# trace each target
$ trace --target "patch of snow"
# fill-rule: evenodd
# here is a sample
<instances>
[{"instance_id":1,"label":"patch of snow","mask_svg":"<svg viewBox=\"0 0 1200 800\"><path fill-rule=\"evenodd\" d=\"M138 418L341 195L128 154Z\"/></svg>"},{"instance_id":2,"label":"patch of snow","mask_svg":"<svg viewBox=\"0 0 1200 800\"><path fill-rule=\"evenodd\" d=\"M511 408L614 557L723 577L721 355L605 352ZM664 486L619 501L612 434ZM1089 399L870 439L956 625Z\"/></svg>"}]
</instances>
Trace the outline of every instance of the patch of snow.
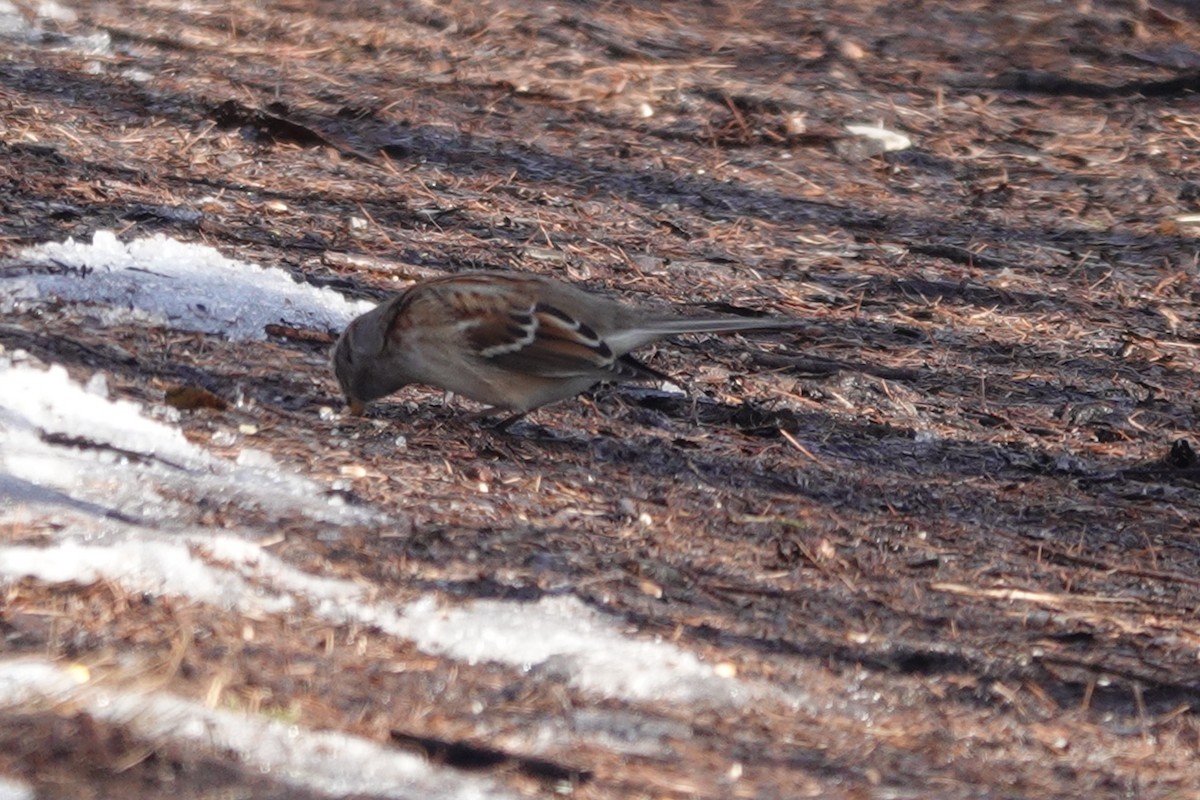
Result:
<instances>
[{"instance_id":1,"label":"patch of snow","mask_svg":"<svg viewBox=\"0 0 1200 800\"><path fill-rule=\"evenodd\" d=\"M10 546L2 549L3 561L0 574L13 578L30 577L49 583L72 583L89 584L103 580L113 581L130 592L157 595L180 595L218 607L231 607L243 613L277 613L289 611L294 605L292 597L258 590L234 571L212 567L190 550L187 543L159 541L138 537L107 545L87 544L69 540L60 543L51 550L30 546ZM197 536L189 541L204 541Z\"/></svg>"},{"instance_id":2,"label":"patch of snow","mask_svg":"<svg viewBox=\"0 0 1200 800\"><path fill-rule=\"evenodd\" d=\"M212 247L173 240L162 235L122 243L111 231L97 231L89 244L75 241L48 243L25 249L19 255L20 262L54 268L0 280L0 306L19 309L23 304L52 298L101 305L110 321L127 317L135 321L160 320L173 328L222 335L234 340L266 340L265 325L280 324L319 330L341 330L352 318L373 308L373 303L348 300L336 292L298 283L286 272L225 258Z\"/></svg>"},{"instance_id":3,"label":"patch of snow","mask_svg":"<svg viewBox=\"0 0 1200 800\"><path fill-rule=\"evenodd\" d=\"M613 620L568 594L528 603L486 600L445 608L428 596L409 604L397 621L396 632L414 640L424 651L443 654L472 663L493 660L528 670L546 671L589 693L636 702L660 701L707 705L739 704L751 694L741 682L716 675L712 666L699 660L695 655L669 643L628 637Z\"/></svg>"},{"instance_id":4,"label":"patch of snow","mask_svg":"<svg viewBox=\"0 0 1200 800\"><path fill-rule=\"evenodd\" d=\"M8 0L0 0L0 38L19 39L32 38L34 34L34 29L24 17L16 6Z\"/></svg>"},{"instance_id":5,"label":"patch of snow","mask_svg":"<svg viewBox=\"0 0 1200 800\"><path fill-rule=\"evenodd\" d=\"M93 376L85 388L71 380L65 368L55 364L45 370L12 364L11 359L0 358L0 384L6 388L0 399L0 425L18 430L57 434L100 442L193 469L203 467L207 459L201 451L187 441L180 430L143 416L140 405L126 400L109 400L100 385L101 378Z\"/></svg>"},{"instance_id":6,"label":"patch of snow","mask_svg":"<svg viewBox=\"0 0 1200 800\"><path fill-rule=\"evenodd\" d=\"M100 379L93 377L86 388L71 380L61 365L43 369L13 363L11 358L0 356L0 515L0 521L18 511L25 520L89 517L92 536L126 523L170 530L200 524L206 509L226 507L258 509L279 517L300 514L317 521L344 524L380 518L377 513L347 506L320 486L284 469L267 454L243 450L236 462L215 456L187 441L179 429L145 416L137 403L108 399Z\"/></svg>"},{"instance_id":7,"label":"patch of snow","mask_svg":"<svg viewBox=\"0 0 1200 800\"><path fill-rule=\"evenodd\" d=\"M32 786L26 783L4 776L0 776L0 800L34 800L35 796Z\"/></svg>"},{"instance_id":8,"label":"patch of snow","mask_svg":"<svg viewBox=\"0 0 1200 800\"><path fill-rule=\"evenodd\" d=\"M336 797L363 795L410 800L441 798L448 800L478 800L513 797L487 780L459 774L453 770L432 765L424 758L383 746L369 740L340 733L311 730L300 725L217 709L165 692L94 686L77 671L37 659L0 661L0 704L12 706L47 698L110 723L125 726L135 734L157 745L165 741L196 745L214 753L233 753L242 764L287 785Z\"/></svg>"},{"instance_id":9,"label":"patch of snow","mask_svg":"<svg viewBox=\"0 0 1200 800\"><path fill-rule=\"evenodd\" d=\"M799 692L786 698L776 690L716 674L712 666L674 644L630 637L617 622L569 595L544 598L530 603L488 600L443 607L434 597L424 597L402 607L370 601L371 589L355 582L313 575L291 567L252 541L225 534L184 533L167 539L147 531L102 543L62 543L52 550L29 546L0 547L0 579L32 576L51 582L113 581L130 591L179 595L249 614L278 613L296 605L311 608L313 613L337 624L373 625L394 636L410 640L425 652L471 662L496 662L551 676L592 695L632 702L675 702L710 707L733 707L756 698L795 704L806 701Z\"/></svg>"},{"instance_id":10,"label":"patch of snow","mask_svg":"<svg viewBox=\"0 0 1200 800\"><path fill-rule=\"evenodd\" d=\"M0 38L23 42L32 45L40 45L55 49L67 49L86 55L106 55L112 52L111 36L104 30L82 35L66 35L59 32L64 25L72 25L78 21L78 16L72 8L52 0L44 0L32 8L26 4L24 11L9 0L0 0Z\"/></svg>"},{"instance_id":11,"label":"patch of snow","mask_svg":"<svg viewBox=\"0 0 1200 800\"><path fill-rule=\"evenodd\" d=\"M77 21L77 14L70 8L53 0L43 0L37 4L37 13L40 18L54 21L58 23L69 24Z\"/></svg>"}]
</instances>

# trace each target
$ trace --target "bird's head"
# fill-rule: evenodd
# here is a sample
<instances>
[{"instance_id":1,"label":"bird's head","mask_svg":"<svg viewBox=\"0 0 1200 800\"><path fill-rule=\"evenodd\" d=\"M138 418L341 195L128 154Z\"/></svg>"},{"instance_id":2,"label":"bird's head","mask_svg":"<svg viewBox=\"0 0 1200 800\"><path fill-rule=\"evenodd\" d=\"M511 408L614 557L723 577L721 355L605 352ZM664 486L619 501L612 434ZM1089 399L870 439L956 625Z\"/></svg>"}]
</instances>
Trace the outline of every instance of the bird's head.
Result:
<instances>
[{"instance_id":1,"label":"bird's head","mask_svg":"<svg viewBox=\"0 0 1200 800\"><path fill-rule=\"evenodd\" d=\"M350 411L358 416L364 412L368 403L395 391L406 383L396 379L395 370L387 370L388 342L387 329L394 314L388 302L356 318L344 330L334 347L331 357L332 367Z\"/></svg>"}]
</instances>

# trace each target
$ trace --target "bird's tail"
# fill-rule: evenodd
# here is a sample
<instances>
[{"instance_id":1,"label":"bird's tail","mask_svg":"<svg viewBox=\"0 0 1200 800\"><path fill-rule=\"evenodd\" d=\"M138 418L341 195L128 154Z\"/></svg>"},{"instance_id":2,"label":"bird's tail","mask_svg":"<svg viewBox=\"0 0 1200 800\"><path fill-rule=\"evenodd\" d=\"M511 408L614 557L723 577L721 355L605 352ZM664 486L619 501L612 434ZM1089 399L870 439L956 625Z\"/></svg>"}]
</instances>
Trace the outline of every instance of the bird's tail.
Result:
<instances>
[{"instance_id":1,"label":"bird's tail","mask_svg":"<svg viewBox=\"0 0 1200 800\"><path fill-rule=\"evenodd\" d=\"M618 352L626 352L642 345L674 335L698 333L725 333L759 331L780 331L798 328L805 324L801 320L773 317L756 318L722 315L702 317L669 317L646 320L635 329L608 338L608 343Z\"/></svg>"}]
</instances>

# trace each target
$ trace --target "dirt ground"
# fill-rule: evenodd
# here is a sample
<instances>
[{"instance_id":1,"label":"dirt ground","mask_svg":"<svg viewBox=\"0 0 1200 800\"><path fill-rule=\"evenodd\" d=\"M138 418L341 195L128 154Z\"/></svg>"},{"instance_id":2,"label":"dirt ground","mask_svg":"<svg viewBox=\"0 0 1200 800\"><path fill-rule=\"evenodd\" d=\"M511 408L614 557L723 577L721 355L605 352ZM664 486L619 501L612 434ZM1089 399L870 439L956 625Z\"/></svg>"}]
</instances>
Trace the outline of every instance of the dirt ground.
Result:
<instances>
[{"instance_id":1,"label":"dirt ground","mask_svg":"<svg viewBox=\"0 0 1200 800\"><path fill-rule=\"evenodd\" d=\"M468 269L517 269L568 278L649 306L670 301L789 315L808 321L799 333L670 341L645 356L688 388L688 397L604 387L497 434L434 392L410 388L360 421L320 413L340 402L325 356L335 331L278 330L266 345L139 327L108 328L74 306L0 319L0 344L64 365L81 380L102 369L117 396L160 404L168 387L191 384L247 406L185 411L183 430L199 441L241 414L257 425L256 445L307 476L408 521L402 530L359 529L335 541L285 527L273 552L302 569L370 582L398 601L434 591L449 604L480 598L533 599L565 590L647 638L662 637L749 680L803 690L840 711L793 713L750 707L725 713L645 703L632 711L678 726L664 749L647 753L565 739L526 753L508 732L594 700L545 676L430 657L366 631L337 631L297 614L261 621L254 648L231 611L128 598L111 585L10 584L0 602L1 649L71 660L136 647L172 692L225 705L300 715L307 724L419 750L452 767L488 775L517 795L592 798L1200 797L1200 588L1197 286L1200 184L1200 9L1195 2L558 2L118 2L86 3L35 41L6 41L0 63L0 244L9 257L28 244L113 229L125 238L164 232L356 297L384 298L415 278ZM77 711L37 708L0 713L0 766L51 797L302 797L221 753L157 746ZM875 125L909 136L913 146L891 152L846 125ZM88 55L68 38L101 34L111 43ZM380 673L378 658L424 665ZM56 609L54 624L34 624L31 609Z\"/></svg>"}]
</instances>

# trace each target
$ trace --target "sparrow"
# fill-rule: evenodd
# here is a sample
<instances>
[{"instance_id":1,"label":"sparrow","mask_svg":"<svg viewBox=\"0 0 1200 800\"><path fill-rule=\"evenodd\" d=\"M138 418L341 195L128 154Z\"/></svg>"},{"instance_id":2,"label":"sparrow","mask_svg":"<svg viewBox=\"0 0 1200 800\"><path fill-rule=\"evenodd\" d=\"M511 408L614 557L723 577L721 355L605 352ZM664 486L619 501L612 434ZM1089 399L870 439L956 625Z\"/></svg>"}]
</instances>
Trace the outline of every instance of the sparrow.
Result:
<instances>
[{"instance_id":1,"label":"sparrow","mask_svg":"<svg viewBox=\"0 0 1200 800\"><path fill-rule=\"evenodd\" d=\"M479 272L447 276L418 282L399 295L354 319L340 336L332 352L332 366L351 412L360 415L369 403L414 383L433 386L488 405L483 413L516 412L500 424L504 427L535 408L577 395L602 381L663 381L669 378L632 357L631 350L677 334L783 330L801 326L801 321L781 318L750 318L727 315L688 316L660 314L604 298L558 280L529 274Z\"/></svg>"}]
</instances>

